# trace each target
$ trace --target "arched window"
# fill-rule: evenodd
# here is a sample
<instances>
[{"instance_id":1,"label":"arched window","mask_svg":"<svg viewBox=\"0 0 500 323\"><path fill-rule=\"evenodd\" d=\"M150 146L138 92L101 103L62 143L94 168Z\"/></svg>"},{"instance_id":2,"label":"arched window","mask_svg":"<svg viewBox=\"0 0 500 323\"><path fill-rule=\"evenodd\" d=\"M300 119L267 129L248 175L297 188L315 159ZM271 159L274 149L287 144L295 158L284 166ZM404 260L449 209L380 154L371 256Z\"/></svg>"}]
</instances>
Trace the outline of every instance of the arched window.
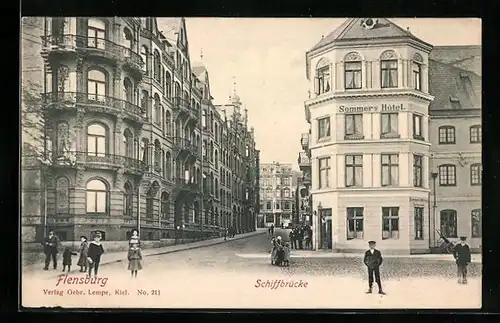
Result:
<instances>
[{"instance_id":1,"label":"arched window","mask_svg":"<svg viewBox=\"0 0 500 323\"><path fill-rule=\"evenodd\" d=\"M394 88L398 87L398 62L396 53L391 50L383 52L380 58L381 84L381 88Z\"/></svg>"},{"instance_id":2,"label":"arched window","mask_svg":"<svg viewBox=\"0 0 500 323\"><path fill-rule=\"evenodd\" d=\"M219 151L215 150L214 155L214 159L215 167L218 167L218 152Z\"/></svg>"},{"instance_id":3,"label":"arched window","mask_svg":"<svg viewBox=\"0 0 500 323\"><path fill-rule=\"evenodd\" d=\"M470 127L470 143L481 143L482 139L481 132L481 125L474 125Z\"/></svg>"},{"instance_id":4,"label":"arched window","mask_svg":"<svg viewBox=\"0 0 500 323\"><path fill-rule=\"evenodd\" d=\"M160 57L159 51L155 49L154 52L153 62L154 66L153 65L154 71L154 79L157 79L155 80L160 81L161 62Z\"/></svg>"},{"instance_id":5,"label":"arched window","mask_svg":"<svg viewBox=\"0 0 500 323\"><path fill-rule=\"evenodd\" d=\"M161 195L161 218L164 219L168 219L169 209L170 208L169 203L169 195L167 192L163 192Z\"/></svg>"},{"instance_id":6,"label":"arched window","mask_svg":"<svg viewBox=\"0 0 500 323\"><path fill-rule=\"evenodd\" d=\"M167 110L165 113L165 124L166 134L169 136L173 135L172 134L172 119L170 111Z\"/></svg>"},{"instance_id":7,"label":"arched window","mask_svg":"<svg viewBox=\"0 0 500 323\"><path fill-rule=\"evenodd\" d=\"M106 24L102 20L94 18L88 19L87 30L88 44L87 42L88 47L103 49L106 49Z\"/></svg>"},{"instance_id":8,"label":"arched window","mask_svg":"<svg viewBox=\"0 0 500 323\"><path fill-rule=\"evenodd\" d=\"M448 238L456 238L457 236L457 212L454 210L442 210L440 213L440 230L442 235Z\"/></svg>"},{"instance_id":9,"label":"arched window","mask_svg":"<svg viewBox=\"0 0 500 323\"><path fill-rule=\"evenodd\" d=\"M133 103L134 101L134 91L132 83L128 77L125 77L123 82L125 97L126 101Z\"/></svg>"},{"instance_id":10,"label":"arched window","mask_svg":"<svg viewBox=\"0 0 500 323\"><path fill-rule=\"evenodd\" d=\"M103 125L99 124L90 124L87 128L87 151L88 155L99 156L104 156L107 152L107 129Z\"/></svg>"},{"instance_id":11,"label":"arched window","mask_svg":"<svg viewBox=\"0 0 500 323\"><path fill-rule=\"evenodd\" d=\"M250 156L249 145L246 145L245 152L245 156L248 157Z\"/></svg>"},{"instance_id":12,"label":"arched window","mask_svg":"<svg viewBox=\"0 0 500 323\"><path fill-rule=\"evenodd\" d=\"M148 49L146 46L142 46L141 49L140 54L144 63L142 68L146 73L148 70L149 64L149 60ZM147 76L147 73L146 74Z\"/></svg>"},{"instance_id":13,"label":"arched window","mask_svg":"<svg viewBox=\"0 0 500 323\"><path fill-rule=\"evenodd\" d=\"M128 129L127 128L124 132L123 136L124 150L125 156L129 158L133 158L134 156L134 147L133 136L130 130Z\"/></svg>"},{"instance_id":14,"label":"arched window","mask_svg":"<svg viewBox=\"0 0 500 323\"><path fill-rule=\"evenodd\" d=\"M175 82L174 87L174 97L179 98L181 95L181 91L180 86L178 82Z\"/></svg>"},{"instance_id":15,"label":"arched window","mask_svg":"<svg viewBox=\"0 0 500 323\"><path fill-rule=\"evenodd\" d=\"M86 212L89 214L107 214L108 206L107 208L108 200L108 190L107 185L103 181L98 179L94 179L89 181L86 186Z\"/></svg>"},{"instance_id":16,"label":"arched window","mask_svg":"<svg viewBox=\"0 0 500 323\"><path fill-rule=\"evenodd\" d=\"M123 208L123 212L124 216L127 216L132 217L133 213L133 190L131 184L127 181L124 186L124 200L123 198L124 203Z\"/></svg>"},{"instance_id":17,"label":"arched window","mask_svg":"<svg viewBox=\"0 0 500 323\"><path fill-rule=\"evenodd\" d=\"M470 177L471 185L475 186L479 186L482 185L482 165L480 164L472 164L470 167Z\"/></svg>"},{"instance_id":18,"label":"arched window","mask_svg":"<svg viewBox=\"0 0 500 323\"><path fill-rule=\"evenodd\" d=\"M133 47L133 40L134 40L133 36L131 32L128 28L124 28L123 32L124 42L124 46L129 49L132 49ZM127 54L131 54L128 52L127 50Z\"/></svg>"},{"instance_id":19,"label":"arched window","mask_svg":"<svg viewBox=\"0 0 500 323\"><path fill-rule=\"evenodd\" d=\"M70 148L69 145L69 126L67 122L59 122L57 125L56 147L57 157L62 156L64 152L65 152Z\"/></svg>"},{"instance_id":20,"label":"arched window","mask_svg":"<svg viewBox=\"0 0 500 323\"><path fill-rule=\"evenodd\" d=\"M472 232L471 237L474 238L478 238L482 237L482 214L481 209L473 209L471 213L471 226Z\"/></svg>"},{"instance_id":21,"label":"arched window","mask_svg":"<svg viewBox=\"0 0 500 323\"><path fill-rule=\"evenodd\" d=\"M345 78L344 79L345 89L362 89L362 60L360 55L356 52L352 52L347 54L344 58L345 63L344 68L344 74Z\"/></svg>"},{"instance_id":22,"label":"arched window","mask_svg":"<svg viewBox=\"0 0 500 323\"><path fill-rule=\"evenodd\" d=\"M160 142L157 138L154 143L155 151L154 150L155 156L155 170L157 170L157 171L161 169L161 162L162 154Z\"/></svg>"},{"instance_id":23,"label":"arched window","mask_svg":"<svg viewBox=\"0 0 500 323\"><path fill-rule=\"evenodd\" d=\"M325 58L321 58L316 67L315 86L315 90L316 96L330 91L331 88L330 83L331 81L330 64L329 60Z\"/></svg>"},{"instance_id":24,"label":"arched window","mask_svg":"<svg viewBox=\"0 0 500 323\"><path fill-rule=\"evenodd\" d=\"M159 95L156 92L154 95L154 99L153 118L156 124L161 124L161 114L160 99Z\"/></svg>"},{"instance_id":25,"label":"arched window","mask_svg":"<svg viewBox=\"0 0 500 323\"><path fill-rule=\"evenodd\" d=\"M154 198L153 190L154 189L150 188L147 193L146 196L146 217L149 218L153 218L153 214Z\"/></svg>"},{"instance_id":26,"label":"arched window","mask_svg":"<svg viewBox=\"0 0 500 323\"><path fill-rule=\"evenodd\" d=\"M56 190L55 194L56 202L56 214L68 214L69 212L69 181L66 177L61 177L57 179L56 184Z\"/></svg>"},{"instance_id":27,"label":"arched window","mask_svg":"<svg viewBox=\"0 0 500 323\"><path fill-rule=\"evenodd\" d=\"M166 166L165 164L166 170L166 177L167 179L171 179L172 177L172 160L170 152L167 152L166 155Z\"/></svg>"},{"instance_id":28,"label":"arched window","mask_svg":"<svg viewBox=\"0 0 500 323\"><path fill-rule=\"evenodd\" d=\"M451 126L442 126L438 128L439 142L439 144L455 144L455 127Z\"/></svg>"},{"instance_id":29,"label":"arched window","mask_svg":"<svg viewBox=\"0 0 500 323\"><path fill-rule=\"evenodd\" d=\"M93 69L88 71L87 76L87 85L88 99L94 101L105 101L105 97L107 93L106 84L107 84L106 75L100 70Z\"/></svg>"},{"instance_id":30,"label":"arched window","mask_svg":"<svg viewBox=\"0 0 500 323\"><path fill-rule=\"evenodd\" d=\"M214 191L216 198L219 198L219 185L217 177L215 180L215 193Z\"/></svg>"},{"instance_id":31,"label":"arched window","mask_svg":"<svg viewBox=\"0 0 500 323\"><path fill-rule=\"evenodd\" d=\"M202 111L202 126L205 131L207 127L207 112L204 108Z\"/></svg>"},{"instance_id":32,"label":"arched window","mask_svg":"<svg viewBox=\"0 0 500 323\"><path fill-rule=\"evenodd\" d=\"M143 138L141 142L140 152L141 160L147 165L149 162L149 142L147 138Z\"/></svg>"},{"instance_id":33,"label":"arched window","mask_svg":"<svg viewBox=\"0 0 500 323\"><path fill-rule=\"evenodd\" d=\"M166 96L167 98L171 98L172 94L172 82L170 73L167 71L165 74L165 81L166 85L165 86Z\"/></svg>"},{"instance_id":34,"label":"arched window","mask_svg":"<svg viewBox=\"0 0 500 323\"><path fill-rule=\"evenodd\" d=\"M211 141L210 144L210 152L209 150L210 156L210 161L213 162L214 160L214 148L213 141Z\"/></svg>"},{"instance_id":35,"label":"arched window","mask_svg":"<svg viewBox=\"0 0 500 323\"><path fill-rule=\"evenodd\" d=\"M442 186L455 186L456 184L456 165L447 164L445 165L440 165L438 169L439 169L439 185Z\"/></svg>"}]
</instances>

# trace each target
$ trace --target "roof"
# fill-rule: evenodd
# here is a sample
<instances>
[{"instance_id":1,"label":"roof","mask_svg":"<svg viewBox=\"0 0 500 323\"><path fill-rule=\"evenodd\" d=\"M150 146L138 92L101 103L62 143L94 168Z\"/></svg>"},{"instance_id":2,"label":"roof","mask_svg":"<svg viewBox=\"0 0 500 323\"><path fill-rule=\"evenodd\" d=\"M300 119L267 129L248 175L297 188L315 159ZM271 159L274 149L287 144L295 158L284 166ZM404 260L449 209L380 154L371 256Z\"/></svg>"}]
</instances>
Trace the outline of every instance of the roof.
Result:
<instances>
[{"instance_id":1,"label":"roof","mask_svg":"<svg viewBox=\"0 0 500 323\"><path fill-rule=\"evenodd\" d=\"M364 28L362 24L364 18L350 18L343 23L331 33L325 37L310 50L310 52L319 48L338 41L355 40L383 39L390 38L401 38L405 37L416 40L420 42L426 43L416 37L410 32L402 28L385 18L378 18L378 23L371 29Z\"/></svg>"},{"instance_id":2,"label":"roof","mask_svg":"<svg viewBox=\"0 0 500 323\"><path fill-rule=\"evenodd\" d=\"M473 45L471 46L438 46L434 47L430 54L429 58L443 63L450 64L457 67L473 72L481 76L482 60L482 46L478 45Z\"/></svg>"},{"instance_id":3,"label":"roof","mask_svg":"<svg viewBox=\"0 0 500 323\"><path fill-rule=\"evenodd\" d=\"M440 62L433 59L429 59L429 92L436 98L430 103L429 112L432 116L432 111L441 110L460 110L481 109L481 102L482 86L481 77L475 73L453 65Z\"/></svg>"},{"instance_id":4,"label":"roof","mask_svg":"<svg viewBox=\"0 0 500 323\"><path fill-rule=\"evenodd\" d=\"M174 18L169 17L165 18L157 18L158 29L162 32L165 37L170 40L176 42L177 40L177 34L181 28L182 18Z\"/></svg>"}]
</instances>

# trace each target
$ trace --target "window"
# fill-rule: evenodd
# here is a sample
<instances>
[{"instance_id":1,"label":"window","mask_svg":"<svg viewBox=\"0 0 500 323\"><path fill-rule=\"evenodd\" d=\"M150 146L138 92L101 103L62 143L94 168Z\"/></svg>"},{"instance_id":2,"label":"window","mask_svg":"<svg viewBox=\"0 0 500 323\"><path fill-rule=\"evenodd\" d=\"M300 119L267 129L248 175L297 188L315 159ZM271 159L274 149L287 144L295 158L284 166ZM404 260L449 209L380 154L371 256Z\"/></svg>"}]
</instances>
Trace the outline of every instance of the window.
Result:
<instances>
[{"instance_id":1,"label":"window","mask_svg":"<svg viewBox=\"0 0 500 323\"><path fill-rule=\"evenodd\" d=\"M277 198L278 197L281 197L281 191L280 190L276 190L275 194Z\"/></svg>"},{"instance_id":2,"label":"window","mask_svg":"<svg viewBox=\"0 0 500 323\"><path fill-rule=\"evenodd\" d=\"M453 165L440 165L439 168L439 182L440 186L455 186L456 184L456 167Z\"/></svg>"},{"instance_id":3,"label":"window","mask_svg":"<svg viewBox=\"0 0 500 323\"><path fill-rule=\"evenodd\" d=\"M282 178L278 177L276 179L276 185L279 186L281 185L281 179Z\"/></svg>"},{"instance_id":4,"label":"window","mask_svg":"<svg viewBox=\"0 0 500 323\"><path fill-rule=\"evenodd\" d=\"M161 218L164 219L168 219L169 209L169 195L167 192L163 192L161 195Z\"/></svg>"},{"instance_id":5,"label":"window","mask_svg":"<svg viewBox=\"0 0 500 323\"><path fill-rule=\"evenodd\" d=\"M345 116L345 134L346 138L344 139L362 139L363 133L363 115L361 114L348 114L346 115Z\"/></svg>"},{"instance_id":6,"label":"window","mask_svg":"<svg viewBox=\"0 0 500 323\"><path fill-rule=\"evenodd\" d=\"M278 209L279 211L280 207L280 202L276 202L275 205L275 209Z\"/></svg>"},{"instance_id":7,"label":"window","mask_svg":"<svg viewBox=\"0 0 500 323\"><path fill-rule=\"evenodd\" d=\"M154 50L153 61L153 75L155 80L160 81L161 65L160 55L157 49Z\"/></svg>"},{"instance_id":8,"label":"window","mask_svg":"<svg viewBox=\"0 0 500 323\"><path fill-rule=\"evenodd\" d=\"M399 155L395 154L386 154L381 156L382 162L382 186L397 186L399 181Z\"/></svg>"},{"instance_id":9,"label":"window","mask_svg":"<svg viewBox=\"0 0 500 323\"><path fill-rule=\"evenodd\" d=\"M153 190L154 189L150 188L147 193L146 198L146 217L149 218L153 218L153 211L154 201Z\"/></svg>"},{"instance_id":10,"label":"window","mask_svg":"<svg viewBox=\"0 0 500 323\"><path fill-rule=\"evenodd\" d=\"M481 132L481 126L479 125L475 125L470 127L470 143L481 143L482 139Z\"/></svg>"},{"instance_id":11,"label":"window","mask_svg":"<svg viewBox=\"0 0 500 323\"><path fill-rule=\"evenodd\" d=\"M171 76L169 72L166 72L165 75L165 79L166 97L170 99L172 95L172 83Z\"/></svg>"},{"instance_id":12,"label":"window","mask_svg":"<svg viewBox=\"0 0 500 323\"><path fill-rule=\"evenodd\" d=\"M88 41L87 45L92 48L105 49L106 30L106 26L104 22L98 19L92 18L88 20L87 33Z\"/></svg>"},{"instance_id":13,"label":"window","mask_svg":"<svg viewBox=\"0 0 500 323\"><path fill-rule=\"evenodd\" d=\"M413 85L414 89L419 90L419 91L422 90L421 85L421 64L416 62L412 62L413 80Z\"/></svg>"},{"instance_id":14,"label":"window","mask_svg":"<svg viewBox=\"0 0 500 323\"><path fill-rule=\"evenodd\" d=\"M172 135L172 119L170 111L167 110L165 113L165 130L167 135L170 136Z\"/></svg>"},{"instance_id":15,"label":"window","mask_svg":"<svg viewBox=\"0 0 500 323\"><path fill-rule=\"evenodd\" d=\"M284 188L284 196L285 198L289 198L290 196L290 191L287 187L285 190Z\"/></svg>"},{"instance_id":16,"label":"window","mask_svg":"<svg viewBox=\"0 0 500 323\"><path fill-rule=\"evenodd\" d=\"M422 181L423 171L423 156L418 155L414 155L413 158L413 186L416 187L422 187L423 185Z\"/></svg>"},{"instance_id":17,"label":"window","mask_svg":"<svg viewBox=\"0 0 500 323\"><path fill-rule=\"evenodd\" d=\"M330 170L329 163L329 157L325 158L320 158L319 161L319 188L325 188L329 187L329 168Z\"/></svg>"},{"instance_id":18,"label":"window","mask_svg":"<svg viewBox=\"0 0 500 323\"><path fill-rule=\"evenodd\" d=\"M382 207L382 239L399 239L399 207Z\"/></svg>"},{"instance_id":19,"label":"window","mask_svg":"<svg viewBox=\"0 0 500 323\"><path fill-rule=\"evenodd\" d=\"M347 240L358 239L363 239L364 233L363 226L364 218L363 214L365 209L361 207L348 207L347 210Z\"/></svg>"},{"instance_id":20,"label":"window","mask_svg":"<svg viewBox=\"0 0 500 323\"><path fill-rule=\"evenodd\" d=\"M316 69L315 88L315 92L318 96L322 94L330 91L330 83L331 79L330 72L330 65L328 60L324 58L322 58L318 63Z\"/></svg>"},{"instance_id":21,"label":"window","mask_svg":"<svg viewBox=\"0 0 500 323\"><path fill-rule=\"evenodd\" d=\"M414 219L415 235L414 239L417 240L423 240L423 220L424 208L422 207L415 207L414 210Z\"/></svg>"},{"instance_id":22,"label":"window","mask_svg":"<svg viewBox=\"0 0 500 323\"><path fill-rule=\"evenodd\" d=\"M158 93L155 93L154 96L154 101L153 118L155 123L159 125L161 125L162 112L161 111L161 102Z\"/></svg>"},{"instance_id":23,"label":"window","mask_svg":"<svg viewBox=\"0 0 500 323\"><path fill-rule=\"evenodd\" d=\"M134 156L134 146L132 134L129 129L126 129L124 132L123 136L123 140L125 156L129 158L133 158Z\"/></svg>"},{"instance_id":24,"label":"window","mask_svg":"<svg viewBox=\"0 0 500 323\"><path fill-rule=\"evenodd\" d=\"M441 126L438 131L439 135L439 144L455 144L455 128L452 126Z\"/></svg>"},{"instance_id":25,"label":"window","mask_svg":"<svg viewBox=\"0 0 500 323\"><path fill-rule=\"evenodd\" d=\"M266 209L271 210L272 208L272 203L271 202L267 202L266 205Z\"/></svg>"},{"instance_id":26,"label":"window","mask_svg":"<svg viewBox=\"0 0 500 323\"><path fill-rule=\"evenodd\" d=\"M99 156L104 157L107 151L107 132L105 127L99 124L92 124L87 127L87 155Z\"/></svg>"},{"instance_id":27,"label":"window","mask_svg":"<svg viewBox=\"0 0 500 323\"><path fill-rule=\"evenodd\" d=\"M474 238L478 238L482 237L482 214L481 209L473 209L471 213L471 221L472 235L470 235Z\"/></svg>"},{"instance_id":28,"label":"window","mask_svg":"<svg viewBox=\"0 0 500 323\"><path fill-rule=\"evenodd\" d=\"M477 186L475 185L482 185L482 165L480 164L474 164L470 166L471 185Z\"/></svg>"},{"instance_id":29,"label":"window","mask_svg":"<svg viewBox=\"0 0 500 323\"><path fill-rule=\"evenodd\" d=\"M133 48L133 36L131 32L128 28L124 28L123 33L124 44L126 48L131 49ZM130 55L129 51L126 51L126 55Z\"/></svg>"},{"instance_id":30,"label":"window","mask_svg":"<svg viewBox=\"0 0 500 323\"><path fill-rule=\"evenodd\" d=\"M330 136L330 117L323 117L325 118L318 119L318 139L320 139L325 138Z\"/></svg>"},{"instance_id":31,"label":"window","mask_svg":"<svg viewBox=\"0 0 500 323\"><path fill-rule=\"evenodd\" d=\"M202 126L205 131L207 128L207 112L204 108L202 111Z\"/></svg>"},{"instance_id":32,"label":"window","mask_svg":"<svg viewBox=\"0 0 500 323\"><path fill-rule=\"evenodd\" d=\"M289 210L290 208L290 202L286 201L284 203L284 208L285 210Z\"/></svg>"},{"instance_id":33,"label":"window","mask_svg":"<svg viewBox=\"0 0 500 323\"><path fill-rule=\"evenodd\" d=\"M381 61L381 87L384 88L396 88L398 85L398 73L397 60L385 60Z\"/></svg>"},{"instance_id":34,"label":"window","mask_svg":"<svg viewBox=\"0 0 500 323\"><path fill-rule=\"evenodd\" d=\"M398 117L399 117L398 113L382 113L381 116L381 138L390 138L399 137L398 128Z\"/></svg>"},{"instance_id":35,"label":"window","mask_svg":"<svg viewBox=\"0 0 500 323\"><path fill-rule=\"evenodd\" d=\"M423 118L421 115L413 114L413 138L416 139L420 140L424 140L424 138L422 134Z\"/></svg>"},{"instance_id":36,"label":"window","mask_svg":"<svg viewBox=\"0 0 500 323\"><path fill-rule=\"evenodd\" d=\"M133 86L129 78L127 77L126 77L123 82L125 97L126 101L133 103L134 101L134 93Z\"/></svg>"},{"instance_id":37,"label":"window","mask_svg":"<svg viewBox=\"0 0 500 323\"><path fill-rule=\"evenodd\" d=\"M440 231L443 236L447 238L456 238L457 236L457 212L454 210L442 210L440 213Z\"/></svg>"},{"instance_id":38,"label":"window","mask_svg":"<svg viewBox=\"0 0 500 323\"><path fill-rule=\"evenodd\" d=\"M346 62L345 65L345 89L361 89L362 87L362 77L361 62Z\"/></svg>"},{"instance_id":39,"label":"window","mask_svg":"<svg viewBox=\"0 0 500 323\"><path fill-rule=\"evenodd\" d=\"M56 190L55 194L56 202L56 214L68 214L69 212L69 181L66 177L61 177L57 179L56 184Z\"/></svg>"},{"instance_id":40,"label":"window","mask_svg":"<svg viewBox=\"0 0 500 323\"><path fill-rule=\"evenodd\" d=\"M142 66L143 71L147 72L148 70L149 62L148 53L148 49L146 46L142 46L141 48L140 55L144 63ZM146 74L147 76L147 73Z\"/></svg>"},{"instance_id":41,"label":"window","mask_svg":"<svg viewBox=\"0 0 500 323\"><path fill-rule=\"evenodd\" d=\"M101 102L105 101L106 91L106 75L102 72L98 70L89 70L87 74L87 85L88 99L92 101L97 101Z\"/></svg>"},{"instance_id":42,"label":"window","mask_svg":"<svg viewBox=\"0 0 500 323\"><path fill-rule=\"evenodd\" d=\"M363 165L363 155L345 155L345 163L346 171L345 169L346 179L346 187L361 186L363 185L362 179Z\"/></svg>"},{"instance_id":43,"label":"window","mask_svg":"<svg viewBox=\"0 0 500 323\"><path fill-rule=\"evenodd\" d=\"M133 192L131 184L128 181L124 186L124 194L123 203L124 201L123 210L123 214L126 216L132 217L133 213Z\"/></svg>"},{"instance_id":44,"label":"window","mask_svg":"<svg viewBox=\"0 0 500 323\"><path fill-rule=\"evenodd\" d=\"M86 186L86 212L93 214L106 214L107 212L108 195L107 186L102 180L95 179L88 182Z\"/></svg>"}]
</instances>

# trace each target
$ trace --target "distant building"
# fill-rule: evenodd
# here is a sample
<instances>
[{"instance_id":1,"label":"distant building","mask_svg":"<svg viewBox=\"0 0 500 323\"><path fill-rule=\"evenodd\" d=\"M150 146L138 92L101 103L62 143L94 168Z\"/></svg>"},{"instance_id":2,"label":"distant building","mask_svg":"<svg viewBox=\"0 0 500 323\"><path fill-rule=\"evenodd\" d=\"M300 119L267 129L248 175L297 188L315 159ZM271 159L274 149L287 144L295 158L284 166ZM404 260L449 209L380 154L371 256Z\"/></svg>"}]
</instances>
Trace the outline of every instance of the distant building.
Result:
<instances>
[{"instance_id":1,"label":"distant building","mask_svg":"<svg viewBox=\"0 0 500 323\"><path fill-rule=\"evenodd\" d=\"M472 248L479 251L481 243L481 104L480 46L460 46L434 47L386 19L366 18L353 18L346 21L307 52L307 77L310 81L310 97L305 103L306 120L311 125L309 133L303 135L303 152L299 157L299 166L306 174L310 169L312 184L311 189L314 236L314 248L331 249L338 251L359 251L366 248L367 241L376 239L379 248L391 253L423 253L438 250L440 243L436 229L452 241L463 235L468 237Z\"/></svg>"}]
</instances>

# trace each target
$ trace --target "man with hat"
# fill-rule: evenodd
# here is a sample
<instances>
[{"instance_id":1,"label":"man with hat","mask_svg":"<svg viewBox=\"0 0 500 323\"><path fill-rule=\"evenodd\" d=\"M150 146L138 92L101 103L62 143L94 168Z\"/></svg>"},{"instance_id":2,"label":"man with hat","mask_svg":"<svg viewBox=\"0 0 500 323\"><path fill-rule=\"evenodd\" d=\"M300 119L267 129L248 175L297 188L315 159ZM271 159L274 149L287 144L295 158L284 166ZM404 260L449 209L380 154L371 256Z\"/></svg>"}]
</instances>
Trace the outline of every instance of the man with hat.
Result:
<instances>
[{"instance_id":1,"label":"man with hat","mask_svg":"<svg viewBox=\"0 0 500 323\"><path fill-rule=\"evenodd\" d=\"M382 288L380 276L380 266L382 265L383 259L381 253L378 249L375 249L376 243L375 241L369 241L369 249L365 253L364 260L364 264L367 266L368 270L369 288L367 292L368 294L372 293L372 287L374 280L375 275L375 280L378 286L379 294L384 295L385 294Z\"/></svg>"},{"instance_id":2,"label":"man with hat","mask_svg":"<svg viewBox=\"0 0 500 323\"><path fill-rule=\"evenodd\" d=\"M467 267L469 263L470 265L471 259L471 252L469 247L466 243L466 237L460 237L460 243L454 247L453 254L457 264L458 282L460 284L467 284Z\"/></svg>"},{"instance_id":3,"label":"man with hat","mask_svg":"<svg viewBox=\"0 0 500 323\"><path fill-rule=\"evenodd\" d=\"M43 247L45 255L45 263L44 270L48 270L50 263L51 258L53 262L53 268L57 270L57 260L58 248L60 244L58 237L55 235L54 230L50 229L48 233L48 236L44 238L43 242L41 243Z\"/></svg>"}]
</instances>

